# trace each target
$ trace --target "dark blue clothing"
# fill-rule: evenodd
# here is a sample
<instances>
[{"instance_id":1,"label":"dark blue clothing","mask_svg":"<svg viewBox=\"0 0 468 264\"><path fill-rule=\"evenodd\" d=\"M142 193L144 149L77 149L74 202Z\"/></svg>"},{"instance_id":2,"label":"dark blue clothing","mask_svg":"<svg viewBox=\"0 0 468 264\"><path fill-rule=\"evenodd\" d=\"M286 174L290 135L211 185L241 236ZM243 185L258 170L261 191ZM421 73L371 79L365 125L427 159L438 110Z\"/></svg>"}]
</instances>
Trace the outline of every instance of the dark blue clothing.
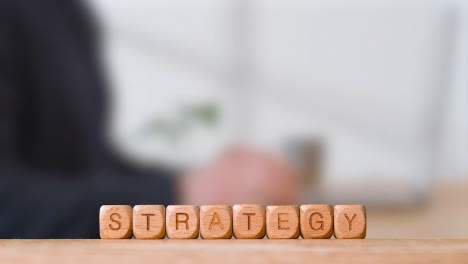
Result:
<instances>
[{"instance_id":1,"label":"dark blue clothing","mask_svg":"<svg viewBox=\"0 0 468 264\"><path fill-rule=\"evenodd\" d=\"M99 236L98 223L99 206L103 204L169 204L172 200L172 186L168 177L169 171L145 171L134 169L118 159L110 149L105 137L107 100L106 84L102 76L99 62L98 35L89 11L77 0L0 0L0 238L95 238Z\"/></svg>"}]
</instances>

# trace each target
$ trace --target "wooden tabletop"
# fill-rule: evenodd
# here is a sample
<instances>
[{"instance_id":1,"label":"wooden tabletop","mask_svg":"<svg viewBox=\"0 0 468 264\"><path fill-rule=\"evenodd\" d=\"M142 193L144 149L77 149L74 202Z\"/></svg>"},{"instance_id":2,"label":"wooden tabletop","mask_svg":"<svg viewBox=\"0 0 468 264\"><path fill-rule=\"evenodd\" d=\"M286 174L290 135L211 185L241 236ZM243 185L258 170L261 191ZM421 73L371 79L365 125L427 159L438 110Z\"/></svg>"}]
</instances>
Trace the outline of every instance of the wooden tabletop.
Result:
<instances>
[{"instance_id":1,"label":"wooden tabletop","mask_svg":"<svg viewBox=\"0 0 468 264\"><path fill-rule=\"evenodd\" d=\"M232 263L328 263L399 263L468 263L468 239L458 240L431 239L425 240L382 240L374 239L352 240L305 240L301 239L285 240L242 240L238 239L224 240L133 240L0 240L0 263L83 263L87 264L100 263L136 263L140 264L149 263L215 263L219 264Z\"/></svg>"}]
</instances>

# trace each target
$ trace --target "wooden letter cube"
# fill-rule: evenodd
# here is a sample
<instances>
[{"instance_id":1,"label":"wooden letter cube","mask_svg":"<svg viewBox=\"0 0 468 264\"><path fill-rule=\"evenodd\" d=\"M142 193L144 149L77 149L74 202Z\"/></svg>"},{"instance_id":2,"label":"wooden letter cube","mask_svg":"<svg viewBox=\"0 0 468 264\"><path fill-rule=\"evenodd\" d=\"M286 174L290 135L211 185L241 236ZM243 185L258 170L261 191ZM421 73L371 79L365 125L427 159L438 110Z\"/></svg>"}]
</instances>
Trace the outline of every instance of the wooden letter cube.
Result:
<instances>
[{"instance_id":1,"label":"wooden letter cube","mask_svg":"<svg viewBox=\"0 0 468 264\"><path fill-rule=\"evenodd\" d=\"M263 205L245 204L239 204L233 206L233 230L235 238L240 239L254 239L263 238L265 235L265 224L266 220L265 213L265 208Z\"/></svg>"},{"instance_id":2,"label":"wooden letter cube","mask_svg":"<svg viewBox=\"0 0 468 264\"><path fill-rule=\"evenodd\" d=\"M128 205L103 205L100 209L100 215L99 219L100 227L100 237L103 239L126 239L132 237L132 218L133 216L132 207Z\"/></svg>"},{"instance_id":3,"label":"wooden letter cube","mask_svg":"<svg viewBox=\"0 0 468 264\"><path fill-rule=\"evenodd\" d=\"M168 238L191 239L197 238L199 234L199 207L191 205L169 205L166 210L166 231Z\"/></svg>"},{"instance_id":4,"label":"wooden letter cube","mask_svg":"<svg viewBox=\"0 0 468 264\"><path fill-rule=\"evenodd\" d=\"M334 209L334 234L337 239L360 239L365 238L366 234L366 213L364 205L336 205Z\"/></svg>"},{"instance_id":5,"label":"wooden letter cube","mask_svg":"<svg viewBox=\"0 0 468 264\"><path fill-rule=\"evenodd\" d=\"M291 239L298 238L299 234L299 210L298 206L291 205L293 206L267 206L266 213L266 221L267 237L271 239Z\"/></svg>"},{"instance_id":6,"label":"wooden letter cube","mask_svg":"<svg viewBox=\"0 0 468 264\"><path fill-rule=\"evenodd\" d=\"M232 237L232 210L231 206L223 205L206 205L200 207L200 234L202 238L207 239L228 239Z\"/></svg>"},{"instance_id":7,"label":"wooden letter cube","mask_svg":"<svg viewBox=\"0 0 468 264\"><path fill-rule=\"evenodd\" d=\"M329 205L302 205L300 208L300 224L301 234L304 239L327 239L332 236L334 227L333 222L333 208Z\"/></svg>"},{"instance_id":8,"label":"wooden letter cube","mask_svg":"<svg viewBox=\"0 0 468 264\"><path fill-rule=\"evenodd\" d=\"M162 205L136 205L133 209L133 234L136 239L160 239L165 237L165 207Z\"/></svg>"}]
</instances>

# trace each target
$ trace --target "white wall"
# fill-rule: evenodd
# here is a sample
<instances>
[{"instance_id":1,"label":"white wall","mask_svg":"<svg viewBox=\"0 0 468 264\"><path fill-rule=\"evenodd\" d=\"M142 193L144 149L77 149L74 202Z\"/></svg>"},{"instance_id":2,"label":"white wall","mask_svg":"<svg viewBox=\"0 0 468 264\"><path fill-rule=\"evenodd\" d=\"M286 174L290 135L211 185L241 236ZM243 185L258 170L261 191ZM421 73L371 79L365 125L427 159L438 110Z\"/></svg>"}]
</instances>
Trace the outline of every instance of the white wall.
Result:
<instances>
[{"instance_id":1,"label":"white wall","mask_svg":"<svg viewBox=\"0 0 468 264\"><path fill-rule=\"evenodd\" d=\"M355 0L351 1L261 0L250 1L224 0L171 1L127 0L93 0L107 30L108 61L115 90L114 140L124 152L147 162L162 160L176 164L190 164L209 159L221 148L235 141L245 140L277 149L298 136L318 137L324 140L327 154L326 178L332 181L373 179L400 181L423 188L434 175L462 175L467 173L467 75L467 8L463 1L425 1ZM219 101L224 120L215 131L196 130L176 148L157 138L141 140L131 136L152 116L176 116L180 105L206 101Z\"/></svg>"}]
</instances>

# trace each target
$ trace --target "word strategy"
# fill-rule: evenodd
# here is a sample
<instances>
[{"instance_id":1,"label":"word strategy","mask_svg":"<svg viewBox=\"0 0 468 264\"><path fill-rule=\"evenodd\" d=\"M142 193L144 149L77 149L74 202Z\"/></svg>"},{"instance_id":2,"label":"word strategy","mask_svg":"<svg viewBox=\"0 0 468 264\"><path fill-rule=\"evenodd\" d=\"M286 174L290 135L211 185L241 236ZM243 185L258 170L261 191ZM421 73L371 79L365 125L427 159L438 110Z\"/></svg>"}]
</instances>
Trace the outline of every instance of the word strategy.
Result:
<instances>
[{"instance_id":1,"label":"word strategy","mask_svg":"<svg viewBox=\"0 0 468 264\"><path fill-rule=\"evenodd\" d=\"M166 237L170 239L195 239L199 237L206 239L229 239L233 237L237 239L260 239L266 237L270 239L296 239L300 236L304 239L329 239L333 236L338 239L363 239L366 235L366 211L364 205L337 205L333 207L329 205L317 205L311 204L298 206L294 205L268 206L253 204L238 204L233 206L225 205L205 205L201 206L189 205L171 205L166 208L162 205L137 205L133 207L126 205L103 205L100 209L100 238L105 239L127 239L133 237L137 239L161 239Z\"/></svg>"}]
</instances>

